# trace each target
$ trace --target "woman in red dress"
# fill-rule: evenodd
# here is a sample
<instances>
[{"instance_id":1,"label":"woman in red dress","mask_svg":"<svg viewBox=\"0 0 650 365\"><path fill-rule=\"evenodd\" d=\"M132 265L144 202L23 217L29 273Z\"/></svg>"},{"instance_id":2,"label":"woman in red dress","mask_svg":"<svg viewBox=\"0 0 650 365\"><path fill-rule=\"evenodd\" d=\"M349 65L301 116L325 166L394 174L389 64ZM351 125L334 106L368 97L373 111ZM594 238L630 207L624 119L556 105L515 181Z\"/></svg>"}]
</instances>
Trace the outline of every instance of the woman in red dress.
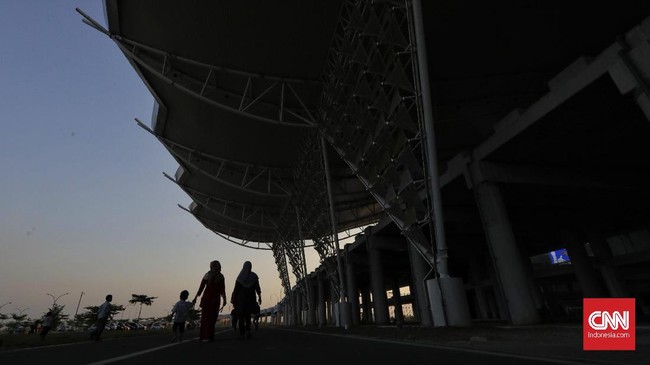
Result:
<instances>
[{"instance_id":1,"label":"woman in red dress","mask_svg":"<svg viewBox=\"0 0 650 365\"><path fill-rule=\"evenodd\" d=\"M215 326L219 313L223 308L221 305L222 302L224 307L226 303L225 286L225 279L221 271L221 266L219 261L215 260L210 263L210 270L206 273L201 281L199 288L192 302L196 303L197 297L202 295L200 303L201 310L200 341L214 341Z\"/></svg>"}]
</instances>

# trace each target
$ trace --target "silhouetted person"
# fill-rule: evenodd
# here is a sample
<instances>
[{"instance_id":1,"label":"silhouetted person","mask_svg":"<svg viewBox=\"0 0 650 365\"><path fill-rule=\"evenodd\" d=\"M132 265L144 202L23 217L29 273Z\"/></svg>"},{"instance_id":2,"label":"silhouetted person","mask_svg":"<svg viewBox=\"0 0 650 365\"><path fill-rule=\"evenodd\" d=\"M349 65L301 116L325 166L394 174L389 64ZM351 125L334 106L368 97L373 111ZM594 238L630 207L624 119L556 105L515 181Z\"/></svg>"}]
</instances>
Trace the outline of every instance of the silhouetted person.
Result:
<instances>
[{"instance_id":1,"label":"silhouetted person","mask_svg":"<svg viewBox=\"0 0 650 365\"><path fill-rule=\"evenodd\" d=\"M39 321L37 320L33 322L33 323L30 327L29 334L34 334L38 333Z\"/></svg>"},{"instance_id":2,"label":"silhouetted person","mask_svg":"<svg viewBox=\"0 0 650 365\"><path fill-rule=\"evenodd\" d=\"M171 342L175 342L178 337L179 342L183 342L183 336L185 328L185 322L186 322L189 310L194 306L194 303L187 301L189 294L188 290L183 290L180 294L180 299L174 306L171 311L172 315L174 316L172 329L174 336Z\"/></svg>"},{"instance_id":3,"label":"silhouetted person","mask_svg":"<svg viewBox=\"0 0 650 365\"><path fill-rule=\"evenodd\" d=\"M231 298L231 302L235 308L235 312L239 323L239 335L241 339L245 336L249 338L251 335L250 329L251 325L251 316L256 306L262 303L261 290L259 283L259 279L256 273L252 272L252 265L250 261L246 261L236 280L234 289ZM256 302L256 293L258 297Z\"/></svg>"},{"instance_id":4,"label":"silhouetted person","mask_svg":"<svg viewBox=\"0 0 650 365\"><path fill-rule=\"evenodd\" d=\"M105 299L107 300L98 308L98 310L96 327L95 331L91 332L90 337L96 341L101 341L101 335L106 326L107 323L111 316L111 307L112 295L108 294Z\"/></svg>"},{"instance_id":5,"label":"silhouetted person","mask_svg":"<svg viewBox=\"0 0 650 365\"><path fill-rule=\"evenodd\" d=\"M219 261L215 260L210 263L210 270L206 273L201 281L200 286L192 302L196 303L196 298L202 294L200 305L202 309L201 316L200 335L199 337L200 341L214 341L214 336L215 326L219 313L223 307L221 306L220 299L223 299L223 306L226 304L225 285L225 279L221 271L221 266Z\"/></svg>"},{"instance_id":6,"label":"silhouetted person","mask_svg":"<svg viewBox=\"0 0 650 365\"><path fill-rule=\"evenodd\" d=\"M41 340L44 340L47 334L50 330L54 322L54 317L51 311L48 311L44 317L43 317L41 330L40 333Z\"/></svg>"}]
</instances>

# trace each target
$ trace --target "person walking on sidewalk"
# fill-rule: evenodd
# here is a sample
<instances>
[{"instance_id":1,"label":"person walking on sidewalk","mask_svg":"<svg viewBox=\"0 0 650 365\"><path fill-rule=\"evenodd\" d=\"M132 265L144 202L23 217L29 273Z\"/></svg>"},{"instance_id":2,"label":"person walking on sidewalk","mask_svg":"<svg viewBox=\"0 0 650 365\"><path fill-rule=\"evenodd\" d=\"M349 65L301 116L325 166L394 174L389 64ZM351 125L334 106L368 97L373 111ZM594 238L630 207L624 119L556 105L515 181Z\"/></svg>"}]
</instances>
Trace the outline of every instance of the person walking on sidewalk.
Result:
<instances>
[{"instance_id":1,"label":"person walking on sidewalk","mask_svg":"<svg viewBox=\"0 0 650 365\"><path fill-rule=\"evenodd\" d=\"M40 337L43 341L50 330L52 326L54 321L54 317L51 311L48 311L46 315L43 317L42 322L42 326L40 332Z\"/></svg>"},{"instance_id":2,"label":"person walking on sidewalk","mask_svg":"<svg viewBox=\"0 0 650 365\"><path fill-rule=\"evenodd\" d=\"M246 261L236 280L235 286L231 296L231 302L234 306L236 315L239 323L239 334L240 338L251 338L251 317L257 305L262 303L261 290L258 277L256 273L252 272L252 265L250 261ZM256 300L256 293L259 298Z\"/></svg>"},{"instance_id":3,"label":"person walking on sidewalk","mask_svg":"<svg viewBox=\"0 0 650 365\"><path fill-rule=\"evenodd\" d=\"M219 261L215 260L210 263L210 271L207 272L202 279L198 290L192 302L196 303L197 297L202 295L200 303L201 310L200 334L199 339L204 342L214 340L215 325L220 311L226 303L225 286L225 279L221 271L221 265ZM222 307L220 299L222 299L223 305Z\"/></svg>"},{"instance_id":4,"label":"person walking on sidewalk","mask_svg":"<svg viewBox=\"0 0 650 365\"><path fill-rule=\"evenodd\" d=\"M194 303L187 301L189 294L188 290L183 290L180 294L180 299L173 307L171 311L172 315L174 316L172 329L174 336L171 342L175 342L178 338L180 344L182 343L185 326L189 310L194 306Z\"/></svg>"},{"instance_id":5,"label":"person walking on sidewalk","mask_svg":"<svg viewBox=\"0 0 650 365\"><path fill-rule=\"evenodd\" d=\"M113 298L111 294L110 294L105 297L105 302L99 306L97 315L97 319L96 328L90 335L91 339L97 341L101 341L101 335L106 326L109 319L111 319L111 308L112 310L111 302Z\"/></svg>"}]
</instances>

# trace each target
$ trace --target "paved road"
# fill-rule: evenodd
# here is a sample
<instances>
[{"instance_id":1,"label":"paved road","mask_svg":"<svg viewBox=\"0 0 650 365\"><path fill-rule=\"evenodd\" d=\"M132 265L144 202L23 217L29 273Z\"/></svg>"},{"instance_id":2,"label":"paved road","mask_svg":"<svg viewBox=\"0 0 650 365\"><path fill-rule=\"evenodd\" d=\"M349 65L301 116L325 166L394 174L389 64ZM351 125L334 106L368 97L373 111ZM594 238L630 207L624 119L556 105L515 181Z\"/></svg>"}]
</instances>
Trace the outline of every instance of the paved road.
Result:
<instances>
[{"instance_id":1,"label":"paved road","mask_svg":"<svg viewBox=\"0 0 650 365\"><path fill-rule=\"evenodd\" d=\"M171 344L169 334L117 339L110 339L100 342L92 342L4 352L0 352L0 364L155 364L187 364L212 363L220 365L234 364L241 365L249 364L260 365L285 363L306 365L381 364L399 365L432 363L439 364L550 364L577 364L577 362L553 362L548 360L490 354L486 352L479 352L445 349L431 346L406 344L388 341L345 337L290 329L270 328L263 328L253 332L253 337L245 340L236 339L231 331L223 331L218 333L214 342L203 343L193 339L180 344ZM197 332L190 332L188 338L194 337Z\"/></svg>"}]
</instances>

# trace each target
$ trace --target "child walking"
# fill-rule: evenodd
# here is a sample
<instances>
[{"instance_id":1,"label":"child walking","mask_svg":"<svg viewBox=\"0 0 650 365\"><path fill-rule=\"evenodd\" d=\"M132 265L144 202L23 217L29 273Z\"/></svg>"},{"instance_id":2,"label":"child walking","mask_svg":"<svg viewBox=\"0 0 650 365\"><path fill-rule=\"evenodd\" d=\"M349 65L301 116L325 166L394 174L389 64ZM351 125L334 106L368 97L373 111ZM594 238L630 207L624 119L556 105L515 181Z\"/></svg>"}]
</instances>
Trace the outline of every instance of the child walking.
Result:
<instances>
[{"instance_id":1,"label":"child walking","mask_svg":"<svg viewBox=\"0 0 650 365\"><path fill-rule=\"evenodd\" d=\"M179 343L183 341L183 335L185 328L185 322L186 322L189 310L193 307L194 303L187 301L189 294L188 290L183 290L180 294L180 299L173 307L171 311L174 317L172 331L173 329L174 336L170 342L175 342L178 337Z\"/></svg>"}]
</instances>

